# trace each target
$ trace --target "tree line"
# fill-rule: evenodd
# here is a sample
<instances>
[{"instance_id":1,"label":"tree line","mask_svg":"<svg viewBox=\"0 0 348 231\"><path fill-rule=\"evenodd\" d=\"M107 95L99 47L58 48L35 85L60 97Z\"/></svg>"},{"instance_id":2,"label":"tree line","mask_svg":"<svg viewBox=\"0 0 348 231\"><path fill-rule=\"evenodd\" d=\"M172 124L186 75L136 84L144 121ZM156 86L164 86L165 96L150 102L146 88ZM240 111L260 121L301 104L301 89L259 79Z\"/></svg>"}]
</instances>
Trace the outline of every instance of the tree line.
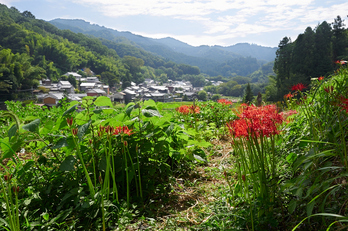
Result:
<instances>
[{"instance_id":1,"label":"tree line","mask_svg":"<svg viewBox=\"0 0 348 231\"><path fill-rule=\"evenodd\" d=\"M267 89L268 100L275 101L282 100L284 95L289 93L291 86L300 83L310 86L311 77L313 78L329 76L337 67L336 60L348 59L348 31L344 27L344 20L338 15L331 24L324 21L321 23L314 29L307 27L303 33L299 35L293 43L289 37L284 37L280 42L276 54L276 58L274 64L274 71L276 75L270 79L270 85Z\"/></svg>"}]
</instances>

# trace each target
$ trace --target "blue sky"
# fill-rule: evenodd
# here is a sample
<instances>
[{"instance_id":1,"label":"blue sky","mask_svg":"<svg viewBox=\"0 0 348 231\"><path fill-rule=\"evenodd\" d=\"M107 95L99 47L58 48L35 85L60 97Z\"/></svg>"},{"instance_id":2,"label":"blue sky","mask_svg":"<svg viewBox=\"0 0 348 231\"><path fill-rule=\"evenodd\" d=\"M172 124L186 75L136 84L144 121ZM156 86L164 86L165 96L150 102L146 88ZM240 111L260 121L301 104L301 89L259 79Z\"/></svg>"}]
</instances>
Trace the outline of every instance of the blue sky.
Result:
<instances>
[{"instance_id":1,"label":"blue sky","mask_svg":"<svg viewBox=\"0 0 348 231\"><path fill-rule=\"evenodd\" d=\"M9 7L13 6L22 12L28 10L39 19L50 20L57 18L74 19L82 19L89 22L121 31L127 31L148 37L155 38L171 37L194 46L205 45L218 45L227 46L245 42L266 46L277 47L281 39L286 36L291 37L294 41L299 33L303 33L307 26L314 28L323 21L331 22L339 15L346 21L348 12L348 0L254 0L250 1L242 0L101 0L36 0L32 1L26 0L0 0L1 3Z\"/></svg>"}]
</instances>

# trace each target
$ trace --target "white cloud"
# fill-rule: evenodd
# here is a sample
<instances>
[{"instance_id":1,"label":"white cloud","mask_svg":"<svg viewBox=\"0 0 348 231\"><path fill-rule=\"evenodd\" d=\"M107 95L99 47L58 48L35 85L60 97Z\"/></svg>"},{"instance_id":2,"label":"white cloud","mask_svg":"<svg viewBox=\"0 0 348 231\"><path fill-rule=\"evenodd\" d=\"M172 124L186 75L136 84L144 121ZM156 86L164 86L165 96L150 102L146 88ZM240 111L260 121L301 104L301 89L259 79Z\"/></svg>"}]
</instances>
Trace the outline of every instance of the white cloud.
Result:
<instances>
[{"instance_id":1,"label":"white cloud","mask_svg":"<svg viewBox=\"0 0 348 231\"><path fill-rule=\"evenodd\" d=\"M11 3L18 2L18 0L1 0L0 3L5 5L9 7L14 4Z\"/></svg>"},{"instance_id":2,"label":"white cloud","mask_svg":"<svg viewBox=\"0 0 348 231\"><path fill-rule=\"evenodd\" d=\"M204 34L199 36L188 35L191 31L181 35L166 35L181 39L191 44L208 44L211 42L223 44L226 39L233 37L241 37L270 32L287 30L289 34L296 34L300 27L303 32L308 25L314 27L319 23L325 20L332 22L334 18L338 15L344 16L348 11L348 2L341 0L337 0L328 7L322 7L329 1L315 0L256 0L252 1L248 0L126 0L106 0L102 1L96 0L72 0L77 4L90 5L96 8L103 14L109 17L116 18L118 17L140 15L162 17L170 17L174 19L187 20L203 27ZM151 34L149 37L159 36L161 34ZM146 36L143 32L142 35Z\"/></svg>"}]
</instances>

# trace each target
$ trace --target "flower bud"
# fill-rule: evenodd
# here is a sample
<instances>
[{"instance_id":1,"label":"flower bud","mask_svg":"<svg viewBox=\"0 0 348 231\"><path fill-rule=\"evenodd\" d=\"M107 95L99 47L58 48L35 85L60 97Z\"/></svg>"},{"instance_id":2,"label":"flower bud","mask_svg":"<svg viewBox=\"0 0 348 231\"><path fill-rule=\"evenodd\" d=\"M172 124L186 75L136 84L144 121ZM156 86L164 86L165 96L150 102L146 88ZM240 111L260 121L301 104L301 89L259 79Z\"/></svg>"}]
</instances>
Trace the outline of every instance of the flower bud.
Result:
<instances>
[{"instance_id":1,"label":"flower bud","mask_svg":"<svg viewBox=\"0 0 348 231\"><path fill-rule=\"evenodd\" d=\"M17 186L14 186L12 187L13 193L18 193L19 191L19 186L15 187Z\"/></svg>"},{"instance_id":2,"label":"flower bud","mask_svg":"<svg viewBox=\"0 0 348 231\"><path fill-rule=\"evenodd\" d=\"M72 129L72 133L75 137L76 136L78 132L78 128L74 128Z\"/></svg>"},{"instance_id":3,"label":"flower bud","mask_svg":"<svg viewBox=\"0 0 348 231\"><path fill-rule=\"evenodd\" d=\"M73 118L66 118L67 123L69 127L71 127L73 123Z\"/></svg>"},{"instance_id":4,"label":"flower bud","mask_svg":"<svg viewBox=\"0 0 348 231\"><path fill-rule=\"evenodd\" d=\"M10 181L12 177L12 175L10 174L8 175L4 175L4 180L6 181Z\"/></svg>"},{"instance_id":5,"label":"flower bud","mask_svg":"<svg viewBox=\"0 0 348 231\"><path fill-rule=\"evenodd\" d=\"M245 175L242 175L242 179L245 183L246 179Z\"/></svg>"}]
</instances>

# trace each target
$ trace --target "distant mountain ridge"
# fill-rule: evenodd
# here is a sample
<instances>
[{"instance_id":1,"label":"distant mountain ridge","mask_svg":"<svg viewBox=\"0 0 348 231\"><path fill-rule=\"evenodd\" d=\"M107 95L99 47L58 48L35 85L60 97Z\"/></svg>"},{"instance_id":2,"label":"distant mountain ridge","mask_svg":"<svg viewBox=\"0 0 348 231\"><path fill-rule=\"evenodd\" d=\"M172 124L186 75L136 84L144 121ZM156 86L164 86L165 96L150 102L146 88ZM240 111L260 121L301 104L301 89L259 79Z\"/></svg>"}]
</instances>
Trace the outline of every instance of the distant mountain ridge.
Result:
<instances>
[{"instance_id":1,"label":"distant mountain ridge","mask_svg":"<svg viewBox=\"0 0 348 231\"><path fill-rule=\"evenodd\" d=\"M259 46L259 45L245 43L241 43L226 47L220 46L208 46L204 45L195 47L170 37L158 39L148 38L140 35L136 35L128 31L122 32L87 22L80 19L55 19L48 22L61 29L67 29L77 33L81 33L86 34L120 43L126 44L140 48L166 59L178 63L182 63L199 67L202 72L212 75L216 73L216 69L224 64L232 60L251 57L256 59L259 66L257 69L263 64L274 61L277 48Z\"/></svg>"}]
</instances>

